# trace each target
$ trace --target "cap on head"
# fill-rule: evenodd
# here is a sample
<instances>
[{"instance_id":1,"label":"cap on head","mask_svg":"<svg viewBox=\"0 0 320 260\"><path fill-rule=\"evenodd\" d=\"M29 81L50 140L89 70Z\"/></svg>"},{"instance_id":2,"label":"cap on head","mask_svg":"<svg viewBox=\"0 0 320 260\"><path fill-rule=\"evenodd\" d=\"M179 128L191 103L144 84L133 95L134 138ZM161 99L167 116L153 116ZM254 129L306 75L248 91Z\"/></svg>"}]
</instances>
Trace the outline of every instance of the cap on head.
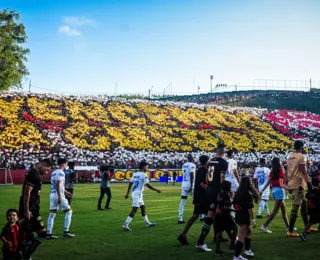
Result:
<instances>
[{"instance_id":1,"label":"cap on head","mask_svg":"<svg viewBox=\"0 0 320 260\"><path fill-rule=\"evenodd\" d=\"M139 169L142 170L145 166L150 165L144 160L140 162L139 165Z\"/></svg>"},{"instance_id":2,"label":"cap on head","mask_svg":"<svg viewBox=\"0 0 320 260\"><path fill-rule=\"evenodd\" d=\"M59 158L58 160L58 164L59 166L63 164L66 164L67 163L67 159L63 158Z\"/></svg>"},{"instance_id":3,"label":"cap on head","mask_svg":"<svg viewBox=\"0 0 320 260\"><path fill-rule=\"evenodd\" d=\"M295 150L299 150L299 149L303 148L304 144L302 141L298 140L296 142L295 140L294 146Z\"/></svg>"}]
</instances>

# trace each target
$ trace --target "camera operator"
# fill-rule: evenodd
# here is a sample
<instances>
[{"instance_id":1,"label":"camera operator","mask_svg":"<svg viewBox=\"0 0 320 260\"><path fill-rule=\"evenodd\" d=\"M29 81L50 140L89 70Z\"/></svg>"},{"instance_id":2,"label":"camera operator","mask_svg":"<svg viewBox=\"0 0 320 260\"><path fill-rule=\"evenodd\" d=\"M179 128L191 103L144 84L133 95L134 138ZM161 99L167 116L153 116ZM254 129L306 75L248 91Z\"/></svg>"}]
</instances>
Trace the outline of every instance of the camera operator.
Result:
<instances>
[{"instance_id":1,"label":"camera operator","mask_svg":"<svg viewBox=\"0 0 320 260\"><path fill-rule=\"evenodd\" d=\"M111 178L110 173L110 167L104 165L100 167L100 174L101 178L100 191L100 196L98 202L98 210L110 210L113 209L109 207L112 196L111 194L110 183ZM107 195L107 199L106 204L104 209L101 208L101 203L103 199L105 194Z\"/></svg>"}]
</instances>

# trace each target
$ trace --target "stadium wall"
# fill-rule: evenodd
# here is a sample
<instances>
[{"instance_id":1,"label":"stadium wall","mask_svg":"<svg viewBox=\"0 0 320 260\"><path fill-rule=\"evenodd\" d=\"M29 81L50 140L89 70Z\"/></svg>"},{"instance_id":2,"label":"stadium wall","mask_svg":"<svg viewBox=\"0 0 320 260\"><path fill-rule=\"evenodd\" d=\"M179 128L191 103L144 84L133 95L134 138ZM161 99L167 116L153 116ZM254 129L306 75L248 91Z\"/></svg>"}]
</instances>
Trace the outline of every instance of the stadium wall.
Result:
<instances>
[{"instance_id":1,"label":"stadium wall","mask_svg":"<svg viewBox=\"0 0 320 260\"><path fill-rule=\"evenodd\" d=\"M152 181L160 181L160 177L164 175L166 170L169 174L170 179L173 175L173 172L176 171L177 175L177 181L179 182L180 178L178 178L182 176L182 171L179 169L149 169L147 172L148 178ZM128 182L131 178L133 174L136 170L132 169L115 169L113 175L112 182ZM28 170L10 170L14 184L23 184L25 175ZM81 183L82 178L89 181L87 182L92 182L93 178L92 177L92 171L76 171L76 179L78 183ZM51 173L46 175L42 176L42 183L50 183ZM1 171L0 178L0 184L5 184L5 176ZM95 172L94 178L98 179L100 176L98 172Z\"/></svg>"}]
</instances>

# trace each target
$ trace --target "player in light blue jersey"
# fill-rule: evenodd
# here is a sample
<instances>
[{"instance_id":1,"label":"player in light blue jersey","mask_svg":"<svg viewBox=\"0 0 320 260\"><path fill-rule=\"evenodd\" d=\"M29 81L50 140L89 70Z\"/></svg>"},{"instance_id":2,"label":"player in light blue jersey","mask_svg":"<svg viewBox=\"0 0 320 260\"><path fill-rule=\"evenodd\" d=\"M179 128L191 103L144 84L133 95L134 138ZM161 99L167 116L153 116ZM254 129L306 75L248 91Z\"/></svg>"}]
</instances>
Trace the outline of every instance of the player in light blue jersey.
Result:
<instances>
[{"instance_id":1,"label":"player in light blue jersey","mask_svg":"<svg viewBox=\"0 0 320 260\"><path fill-rule=\"evenodd\" d=\"M155 191L158 193L162 192L149 184L149 182L147 174L146 174L148 163L142 160L139 164L139 171L133 174L132 178L129 184L127 194L125 195L125 199L128 199L131 188L132 188L132 209L123 226L121 227L126 231L132 231L129 227L129 225L138 210L139 206L140 207L142 216L143 217L147 227L151 227L156 225L155 223L151 223L148 219L147 215L146 214L146 210L144 204L143 196L144 186L145 185L150 189Z\"/></svg>"},{"instance_id":2,"label":"player in light blue jersey","mask_svg":"<svg viewBox=\"0 0 320 260\"><path fill-rule=\"evenodd\" d=\"M50 213L48 218L47 239L57 239L58 237L52 235L52 231L54 223L54 219L59 208L60 208L66 213L65 218L64 226L64 230L63 237L74 237L75 235L69 231L72 215L72 210L70 206L66 197L72 197L71 193L65 190L65 175L64 171L67 169L68 165L67 160L63 158L58 158L58 165L60 167L51 174L51 180L50 203Z\"/></svg>"},{"instance_id":3,"label":"player in light blue jersey","mask_svg":"<svg viewBox=\"0 0 320 260\"><path fill-rule=\"evenodd\" d=\"M258 179L258 187L260 193L268 182L269 179L270 169L266 167L266 159L261 157L260 162L260 166L256 168L255 174L254 175L254 179ZM270 213L268 206L268 202L270 194L270 186L268 186L264 191L262 194L261 201L257 215L257 218L263 218L261 214L265 209L268 216L271 214Z\"/></svg>"},{"instance_id":4,"label":"player in light blue jersey","mask_svg":"<svg viewBox=\"0 0 320 260\"><path fill-rule=\"evenodd\" d=\"M196 166L194 163L194 159L192 155L193 154L189 154L187 160L188 158L188 162L184 163L182 167L183 178L182 182L181 191L181 200L179 205L178 214L179 218L178 219L178 224L184 224L185 222L183 219L183 215L184 207L187 201L187 199L189 195L193 195L194 183L194 177L196 170Z\"/></svg>"}]
</instances>

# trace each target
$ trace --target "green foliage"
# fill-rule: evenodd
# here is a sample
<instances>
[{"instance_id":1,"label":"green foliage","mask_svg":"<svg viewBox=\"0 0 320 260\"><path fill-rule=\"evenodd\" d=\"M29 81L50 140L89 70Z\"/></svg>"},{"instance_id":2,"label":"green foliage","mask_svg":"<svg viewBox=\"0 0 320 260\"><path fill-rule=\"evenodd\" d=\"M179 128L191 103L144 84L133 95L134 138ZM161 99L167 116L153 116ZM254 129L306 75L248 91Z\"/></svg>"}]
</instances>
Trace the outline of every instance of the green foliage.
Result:
<instances>
[{"instance_id":1,"label":"green foliage","mask_svg":"<svg viewBox=\"0 0 320 260\"><path fill-rule=\"evenodd\" d=\"M27 40L27 36L25 31L25 27L22 23L18 23L20 16L18 13L13 10L7 9L0 13L0 90L4 91L8 90L12 88L21 89L23 80L29 74L28 70L26 66L27 59L27 55L30 53L29 49L24 47Z\"/></svg>"},{"instance_id":2,"label":"green foliage","mask_svg":"<svg viewBox=\"0 0 320 260\"><path fill-rule=\"evenodd\" d=\"M50 240L43 242L34 255L33 259L42 260L49 260L54 259L69 260L73 259L80 260L103 260L107 259L118 260L136 259L140 260L224 260L232 260L232 253L222 258L215 256L211 253L198 252L195 246L200 234L203 223L197 220L191 228L188 235L190 246L182 246L176 239L183 229L185 225L178 225L178 208L181 196L181 185L176 186L151 183L163 191L160 195L148 189L144 191L144 199L149 220L157 222L157 226L153 228L146 228L139 209L130 225L132 232L124 232L121 228L131 209L132 201L124 199L128 184L115 183L110 185L112 192L111 211L97 211L97 203L100 193L99 184L83 184L75 185L74 194L74 199L72 203L73 216L70 230L76 234L75 239L66 239L62 237L65 215L63 211L58 212L54 222L53 234L58 235L59 239L54 241ZM287 238L280 210L269 227L274 233L266 234L259 229L266 220L266 212L263 213L264 219L257 219L257 227L253 232L252 249L255 253L255 260L282 260L286 259L295 260L318 259L320 233L309 234L307 242L303 243L299 238ZM5 223L5 213L7 209L18 207L19 198L21 194L21 185L7 186L0 186L0 231ZM49 205L50 185L43 185L41 193L41 215L46 226L49 213ZM190 196L185 207L184 217L185 221L191 216L193 211L192 199ZM215 245L212 241L212 228L206 240L207 245L214 249ZM302 231L302 220L299 215L296 225L298 232ZM221 249L228 252L229 243L222 243ZM286 201L288 215L290 215L291 201ZM270 200L269 205L271 211L273 209L274 201ZM255 205L255 213L258 209L258 205Z\"/></svg>"}]
</instances>

